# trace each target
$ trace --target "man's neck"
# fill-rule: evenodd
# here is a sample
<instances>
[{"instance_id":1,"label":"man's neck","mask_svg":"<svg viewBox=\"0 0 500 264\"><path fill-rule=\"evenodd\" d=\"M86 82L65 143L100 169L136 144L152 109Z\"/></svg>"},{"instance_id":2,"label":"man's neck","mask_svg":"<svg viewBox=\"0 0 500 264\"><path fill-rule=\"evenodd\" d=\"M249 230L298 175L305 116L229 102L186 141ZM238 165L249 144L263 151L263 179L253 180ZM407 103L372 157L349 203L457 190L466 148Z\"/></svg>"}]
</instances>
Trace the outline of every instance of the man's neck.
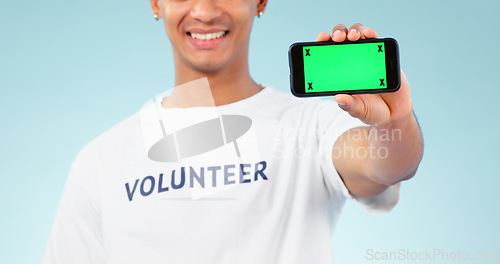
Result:
<instances>
[{"instance_id":1,"label":"man's neck","mask_svg":"<svg viewBox=\"0 0 500 264\"><path fill-rule=\"evenodd\" d=\"M233 103L249 97L261 91L263 87L255 82L251 77L249 73L248 64L238 64L243 66L226 67L222 70L216 72L210 73L194 71L190 69L186 69L182 67L176 67L176 85L178 85L202 78L207 77L210 87L215 105L218 106Z\"/></svg>"}]
</instances>

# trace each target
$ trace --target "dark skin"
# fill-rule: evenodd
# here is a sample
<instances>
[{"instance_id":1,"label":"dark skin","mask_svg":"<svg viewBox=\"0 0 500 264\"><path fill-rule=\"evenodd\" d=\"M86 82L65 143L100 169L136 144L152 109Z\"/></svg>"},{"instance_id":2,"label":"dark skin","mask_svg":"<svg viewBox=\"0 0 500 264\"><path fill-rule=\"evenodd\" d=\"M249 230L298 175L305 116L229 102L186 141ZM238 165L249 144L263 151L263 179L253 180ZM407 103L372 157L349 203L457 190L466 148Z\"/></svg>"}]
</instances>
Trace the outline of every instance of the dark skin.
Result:
<instances>
[{"instance_id":1,"label":"dark skin","mask_svg":"<svg viewBox=\"0 0 500 264\"><path fill-rule=\"evenodd\" d=\"M260 12L264 12L268 0L193 0L187 1L165 0L150 0L153 12L163 19L168 37L172 43L175 68L175 84L178 85L205 77L208 78L215 105L222 105L242 100L259 92L263 88L250 77L248 65L248 50L250 33L254 18ZM229 31L217 45L208 47L195 46L189 34L197 31L206 33L210 32Z\"/></svg>"},{"instance_id":2,"label":"dark skin","mask_svg":"<svg viewBox=\"0 0 500 264\"><path fill-rule=\"evenodd\" d=\"M367 149L372 148L376 149L383 148L387 150L388 156L383 158L371 157L336 157L333 161L339 173L350 192L358 196L367 197L373 196L382 192L389 186L410 178L414 176L423 154L423 138L418 124L412 110L412 103L409 84L403 72L401 72L401 88L396 92L392 93L349 95L344 94L336 95L335 99L341 108L352 116L371 126L364 129L367 135L375 135L381 131L401 131L401 137L393 140L381 140L374 137L368 137L363 140L355 140L346 133L335 142L335 147L348 146ZM345 25L339 24L333 28L332 35L322 32L317 37L317 41L329 41L342 42L346 40L354 41L367 38L378 38L378 34L372 28L367 28L358 23L351 26L348 30Z\"/></svg>"},{"instance_id":3,"label":"dark skin","mask_svg":"<svg viewBox=\"0 0 500 264\"><path fill-rule=\"evenodd\" d=\"M215 105L223 105L247 98L259 92L263 88L250 77L248 65L248 50L250 33L255 16L260 12L264 12L267 4L267 0L193 0L186 1L169 0L150 0L153 13L163 18L167 34L172 44L175 68L175 84L179 85L191 81L207 77ZM411 178L415 173L423 153L423 142L421 133L415 117L412 112L412 105L408 81L402 73L402 85L398 91L390 94L352 95L336 95L335 99L342 109L370 126L366 128L368 133L384 129L396 129L401 131L401 140L389 141L371 140L367 137L362 140L357 140L344 136L337 140L335 147L346 146L368 148L387 148L389 155L383 159L347 157L337 157L332 160L347 187L351 193L358 196L367 197L381 193L389 186L403 180ZM378 38L375 31L360 24L356 24L347 29L343 24L334 27L331 35L323 32L318 35L317 41L332 41L339 42L347 40L355 41L361 38ZM211 34L224 35L217 39Z\"/></svg>"}]
</instances>

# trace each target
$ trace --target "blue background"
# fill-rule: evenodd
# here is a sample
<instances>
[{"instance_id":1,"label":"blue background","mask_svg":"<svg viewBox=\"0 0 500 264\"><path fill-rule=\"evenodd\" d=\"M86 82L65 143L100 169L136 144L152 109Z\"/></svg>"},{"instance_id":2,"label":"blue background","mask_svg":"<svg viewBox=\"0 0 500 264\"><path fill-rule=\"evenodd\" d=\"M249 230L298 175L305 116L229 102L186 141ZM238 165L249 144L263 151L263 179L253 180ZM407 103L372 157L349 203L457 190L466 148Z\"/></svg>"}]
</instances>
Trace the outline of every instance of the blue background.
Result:
<instances>
[{"instance_id":1,"label":"blue background","mask_svg":"<svg viewBox=\"0 0 500 264\"><path fill-rule=\"evenodd\" d=\"M250 58L251 73L255 80L287 91L289 86L287 52L290 44L297 41L312 41L321 30L329 32L336 23L352 24L358 21L375 29L382 36L394 37L399 41L402 65L410 83L415 110L423 130L426 146L424 159L415 178L403 184L399 205L388 215L370 216L355 202L348 202L334 236L334 245L338 263L383 263L379 261L368 261L366 251L395 251L401 249L420 251L440 249L450 252L500 252L499 203L499 151L497 101L500 96L498 11L500 4L495 0L457 1L372 1L320 1L270 0L263 18L255 21L251 39ZM108 128L138 110L148 99L173 85L173 68L171 48L162 23L154 21L148 1L77 1L45 0L12 1L0 0L0 196L0 263L37 263L41 262L62 189L71 163L82 146ZM500 263L497 261L469 261L460 263ZM439 259L432 261L416 261L416 263L442 263Z\"/></svg>"}]
</instances>

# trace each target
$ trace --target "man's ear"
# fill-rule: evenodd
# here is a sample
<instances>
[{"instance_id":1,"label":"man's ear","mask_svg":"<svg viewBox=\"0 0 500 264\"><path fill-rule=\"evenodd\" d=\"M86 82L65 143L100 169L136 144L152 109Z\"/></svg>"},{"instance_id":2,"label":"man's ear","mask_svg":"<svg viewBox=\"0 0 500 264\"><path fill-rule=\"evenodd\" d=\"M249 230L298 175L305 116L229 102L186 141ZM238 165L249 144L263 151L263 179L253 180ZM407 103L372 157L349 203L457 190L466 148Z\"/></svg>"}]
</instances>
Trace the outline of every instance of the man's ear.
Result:
<instances>
[{"instance_id":1,"label":"man's ear","mask_svg":"<svg viewBox=\"0 0 500 264\"><path fill-rule=\"evenodd\" d=\"M267 0L257 0L257 8L258 12L264 12L266 8L267 4ZM152 1L154 0L150 0Z\"/></svg>"},{"instance_id":2,"label":"man's ear","mask_svg":"<svg viewBox=\"0 0 500 264\"><path fill-rule=\"evenodd\" d=\"M160 16L160 9L158 3L159 5L159 0L150 0L151 5L153 14L157 14L158 16L159 18Z\"/></svg>"}]
</instances>

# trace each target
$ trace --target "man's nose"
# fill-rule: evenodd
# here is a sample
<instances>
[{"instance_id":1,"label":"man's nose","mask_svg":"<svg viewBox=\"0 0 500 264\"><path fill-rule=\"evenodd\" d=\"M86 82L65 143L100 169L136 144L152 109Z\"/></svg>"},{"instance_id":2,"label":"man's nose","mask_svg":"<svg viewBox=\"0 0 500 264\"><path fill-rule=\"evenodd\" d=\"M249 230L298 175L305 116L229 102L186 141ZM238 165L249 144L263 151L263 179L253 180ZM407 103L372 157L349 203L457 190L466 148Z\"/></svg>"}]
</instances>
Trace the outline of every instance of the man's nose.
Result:
<instances>
[{"instance_id":1,"label":"man's nose","mask_svg":"<svg viewBox=\"0 0 500 264\"><path fill-rule=\"evenodd\" d=\"M222 10L220 9L218 4L218 0L194 0L194 5L192 8L190 13L192 17L200 21L204 22L208 22L218 17L222 14Z\"/></svg>"}]
</instances>

